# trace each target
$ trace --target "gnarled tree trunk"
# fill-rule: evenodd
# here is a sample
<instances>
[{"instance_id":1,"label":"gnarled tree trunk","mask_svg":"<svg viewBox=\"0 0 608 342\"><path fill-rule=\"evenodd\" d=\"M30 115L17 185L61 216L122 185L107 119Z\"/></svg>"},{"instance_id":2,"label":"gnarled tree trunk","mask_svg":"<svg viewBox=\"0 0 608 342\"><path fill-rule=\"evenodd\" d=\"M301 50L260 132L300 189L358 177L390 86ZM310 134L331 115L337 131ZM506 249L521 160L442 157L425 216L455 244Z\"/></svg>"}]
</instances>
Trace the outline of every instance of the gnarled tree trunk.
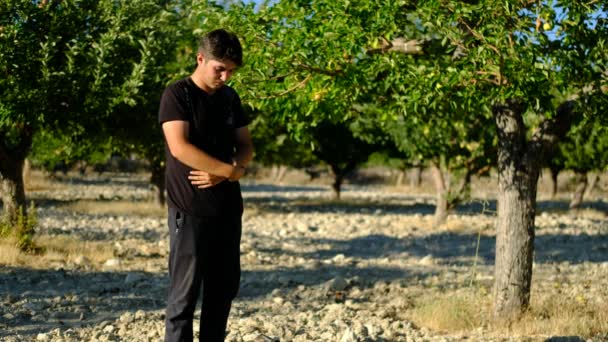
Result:
<instances>
[{"instance_id":1,"label":"gnarled tree trunk","mask_svg":"<svg viewBox=\"0 0 608 342\"><path fill-rule=\"evenodd\" d=\"M433 226L437 227L444 223L447 220L449 205L448 201L449 187L446 183L443 173L440 168L436 163L431 163L431 167L430 167L433 178L436 193L436 197L435 212L433 222Z\"/></svg>"},{"instance_id":2,"label":"gnarled tree trunk","mask_svg":"<svg viewBox=\"0 0 608 342\"><path fill-rule=\"evenodd\" d=\"M450 211L456 207L464 198L466 189L469 187L471 179L471 174L474 170L467 169L465 174L459 181L456 188L451 188L449 179L444 176L444 172L437 163L431 163L431 167L430 167L435 186L436 194L436 205L433 226L438 227L446 222ZM449 172L446 172L448 176L450 176Z\"/></svg>"},{"instance_id":3,"label":"gnarled tree trunk","mask_svg":"<svg viewBox=\"0 0 608 342\"><path fill-rule=\"evenodd\" d=\"M19 214L26 215L27 213L25 190L23 179L23 170L26 158L31 147L32 141L31 135L25 130L20 137L20 143L16 146L9 147L5 145L4 140L0 141L0 195L3 205L3 214L10 224L15 223Z\"/></svg>"},{"instance_id":4,"label":"gnarled tree trunk","mask_svg":"<svg viewBox=\"0 0 608 342\"><path fill-rule=\"evenodd\" d=\"M18 161L10 161L7 165L5 160L1 160L2 166L0 172L0 195L2 199L3 207L3 213L10 223L15 222L20 210L22 214L26 214L26 199L22 172L24 160Z\"/></svg>"},{"instance_id":5,"label":"gnarled tree trunk","mask_svg":"<svg viewBox=\"0 0 608 342\"><path fill-rule=\"evenodd\" d=\"M409 178L409 182L411 187L418 187L421 185L422 179L422 166L414 166L414 167L410 169Z\"/></svg>"},{"instance_id":6,"label":"gnarled tree trunk","mask_svg":"<svg viewBox=\"0 0 608 342\"><path fill-rule=\"evenodd\" d=\"M550 173L551 184L550 193L550 197L554 199L556 195L558 190L558 175L562 168L557 166L551 166L549 167Z\"/></svg>"},{"instance_id":7,"label":"gnarled tree trunk","mask_svg":"<svg viewBox=\"0 0 608 342\"><path fill-rule=\"evenodd\" d=\"M588 180L586 172L577 172L576 175L577 185L568 208L573 209L579 208L583 201L584 195L588 186Z\"/></svg>"},{"instance_id":8,"label":"gnarled tree trunk","mask_svg":"<svg viewBox=\"0 0 608 342\"><path fill-rule=\"evenodd\" d=\"M589 198L591 196L594 189L597 185L599 178L598 174L595 172L589 172L588 171L587 176L588 185L583 197Z\"/></svg>"},{"instance_id":9,"label":"gnarled tree trunk","mask_svg":"<svg viewBox=\"0 0 608 342\"><path fill-rule=\"evenodd\" d=\"M341 188L343 181L343 175L335 174L334 175L334 180L332 184L332 189L334 193L334 198L336 199L340 199L341 193Z\"/></svg>"},{"instance_id":10,"label":"gnarled tree trunk","mask_svg":"<svg viewBox=\"0 0 608 342\"><path fill-rule=\"evenodd\" d=\"M396 186L402 186L404 182L405 174L406 174L405 170L401 169L397 170L397 173Z\"/></svg>"},{"instance_id":11,"label":"gnarled tree trunk","mask_svg":"<svg viewBox=\"0 0 608 342\"><path fill-rule=\"evenodd\" d=\"M164 163L160 162L152 163L151 168L151 172L150 183L153 185L155 194L154 199L155 197L155 203L159 206L163 208L166 202L165 195L165 168Z\"/></svg>"},{"instance_id":12,"label":"gnarled tree trunk","mask_svg":"<svg viewBox=\"0 0 608 342\"><path fill-rule=\"evenodd\" d=\"M494 112L498 136L498 215L497 220L494 301L494 318L509 320L516 318L529 306L534 246L534 229L536 209L537 182L543 162L560 137L565 135L571 124L572 105L568 102L561 105L553 119L545 121L528 142L522 115L523 108L515 101L494 107Z\"/></svg>"}]
</instances>

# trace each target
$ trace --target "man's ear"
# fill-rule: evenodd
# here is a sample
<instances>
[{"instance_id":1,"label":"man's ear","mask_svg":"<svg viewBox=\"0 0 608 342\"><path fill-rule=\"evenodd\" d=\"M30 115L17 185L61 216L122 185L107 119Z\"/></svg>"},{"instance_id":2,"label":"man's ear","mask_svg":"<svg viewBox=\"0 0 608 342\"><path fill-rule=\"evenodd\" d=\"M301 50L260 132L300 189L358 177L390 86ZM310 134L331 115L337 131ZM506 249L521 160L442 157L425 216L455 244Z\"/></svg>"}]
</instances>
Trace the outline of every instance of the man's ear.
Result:
<instances>
[{"instance_id":1,"label":"man's ear","mask_svg":"<svg viewBox=\"0 0 608 342\"><path fill-rule=\"evenodd\" d=\"M200 51L197 55L196 61L197 59L197 65L201 65L204 61L205 59L203 53L200 53Z\"/></svg>"}]
</instances>

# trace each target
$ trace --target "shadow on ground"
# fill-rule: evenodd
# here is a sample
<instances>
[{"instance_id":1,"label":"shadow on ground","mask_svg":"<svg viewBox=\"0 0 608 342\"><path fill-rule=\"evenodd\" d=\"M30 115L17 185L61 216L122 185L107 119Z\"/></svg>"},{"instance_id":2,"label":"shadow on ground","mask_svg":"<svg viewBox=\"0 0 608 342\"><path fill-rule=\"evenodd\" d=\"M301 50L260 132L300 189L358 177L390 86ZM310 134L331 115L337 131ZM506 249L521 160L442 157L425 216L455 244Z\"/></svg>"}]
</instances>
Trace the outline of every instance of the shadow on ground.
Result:
<instances>
[{"instance_id":1,"label":"shadow on ground","mask_svg":"<svg viewBox=\"0 0 608 342\"><path fill-rule=\"evenodd\" d=\"M2 267L0 271L0 318L10 312L14 317L0 321L0 338L11 336L33 336L59 328L82 327L100 324L105 321L113 322L126 312L136 312L137 310L161 312L165 309L168 284L167 274L161 273L113 271L103 272L96 272L32 269L20 267ZM370 267L366 268L357 268L342 266L323 265L319 269L285 268L269 271L253 271L243 270L239 300L255 300L260 296L268 295L276 288L292 289L300 285L311 286L319 286L339 275L346 278L357 276L363 279L359 285L363 287L371 287L377 282L387 282L414 278L418 279L434 275L436 272L424 272L399 268ZM328 304L334 299L327 297ZM52 304L56 300L58 305Z\"/></svg>"},{"instance_id":2,"label":"shadow on ground","mask_svg":"<svg viewBox=\"0 0 608 342\"><path fill-rule=\"evenodd\" d=\"M339 255L366 260L388 258L398 259L414 256L420 258L430 256L438 263L444 265L471 265L477 253L477 264L493 265L495 258L495 237L470 233L440 232L420 237L398 238L381 234L376 234L345 240L326 238L286 238L282 241L293 246L330 245L329 249L312 252L304 252L282 249L259 248L259 251L279 255L286 255L321 260L333 259ZM535 263L544 263L568 262L572 264L577 264L585 262L608 262L608 235L595 235L581 234L577 235L561 234L543 234L535 237ZM251 239L256 240L255 234Z\"/></svg>"}]
</instances>

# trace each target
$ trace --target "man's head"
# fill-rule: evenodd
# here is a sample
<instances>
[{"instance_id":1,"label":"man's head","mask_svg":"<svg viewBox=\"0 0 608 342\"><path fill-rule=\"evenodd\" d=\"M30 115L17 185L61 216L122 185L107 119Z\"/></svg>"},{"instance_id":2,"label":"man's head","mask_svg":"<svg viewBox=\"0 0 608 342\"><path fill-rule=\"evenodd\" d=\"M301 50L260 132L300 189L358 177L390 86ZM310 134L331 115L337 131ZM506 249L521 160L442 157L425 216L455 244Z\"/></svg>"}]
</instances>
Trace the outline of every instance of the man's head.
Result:
<instances>
[{"instance_id":1,"label":"man's head","mask_svg":"<svg viewBox=\"0 0 608 342\"><path fill-rule=\"evenodd\" d=\"M217 29L206 34L202 37L199 44L198 53L203 55L208 58L223 61L229 60L237 66L241 66L242 62L242 48L238 38L236 35L223 29Z\"/></svg>"},{"instance_id":2,"label":"man's head","mask_svg":"<svg viewBox=\"0 0 608 342\"><path fill-rule=\"evenodd\" d=\"M211 92L223 86L230 78L235 69L242 64L242 48L238 39L234 34L222 29L218 29L208 33L201 38L197 55L197 68L195 74L200 82L203 89Z\"/></svg>"}]
</instances>

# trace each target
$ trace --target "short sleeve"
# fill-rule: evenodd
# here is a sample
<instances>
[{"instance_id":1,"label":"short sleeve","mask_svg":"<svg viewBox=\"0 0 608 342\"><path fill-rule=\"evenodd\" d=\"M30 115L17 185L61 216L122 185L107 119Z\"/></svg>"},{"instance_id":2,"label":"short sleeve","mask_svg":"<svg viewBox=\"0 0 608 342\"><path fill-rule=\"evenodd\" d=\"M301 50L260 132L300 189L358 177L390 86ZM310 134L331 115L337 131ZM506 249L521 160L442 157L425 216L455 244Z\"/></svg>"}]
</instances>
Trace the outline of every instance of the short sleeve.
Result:
<instances>
[{"instance_id":1,"label":"short sleeve","mask_svg":"<svg viewBox=\"0 0 608 342\"><path fill-rule=\"evenodd\" d=\"M248 118L244 112L242 104L240 98L236 92L234 92L234 96L232 100L232 104L233 108L235 128L239 128L242 127L247 126L250 122Z\"/></svg>"},{"instance_id":2,"label":"short sleeve","mask_svg":"<svg viewBox=\"0 0 608 342\"><path fill-rule=\"evenodd\" d=\"M158 117L161 125L165 122L178 120L181 121L189 121L189 113L186 101L186 97L184 95L184 90L180 89L177 84L173 84L165 89L161 98Z\"/></svg>"}]
</instances>

